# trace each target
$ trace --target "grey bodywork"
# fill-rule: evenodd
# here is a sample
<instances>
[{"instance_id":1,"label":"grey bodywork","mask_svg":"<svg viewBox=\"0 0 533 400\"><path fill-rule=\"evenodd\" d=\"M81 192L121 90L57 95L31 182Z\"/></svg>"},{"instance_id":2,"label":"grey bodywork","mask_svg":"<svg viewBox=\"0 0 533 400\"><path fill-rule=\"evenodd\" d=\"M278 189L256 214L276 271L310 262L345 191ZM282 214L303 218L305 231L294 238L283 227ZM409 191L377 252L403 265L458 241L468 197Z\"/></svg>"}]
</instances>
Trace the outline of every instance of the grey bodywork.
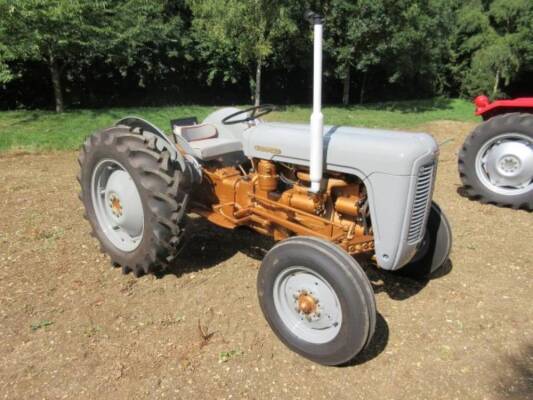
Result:
<instances>
[{"instance_id":1,"label":"grey bodywork","mask_svg":"<svg viewBox=\"0 0 533 400\"><path fill-rule=\"evenodd\" d=\"M438 146L433 137L425 133L415 133L348 127L324 126L324 149L325 171L334 171L355 175L363 181L367 189L374 234L377 264L382 268L388 270L396 270L408 263L416 252L423 238L428 212L431 204L434 176L425 208L424 227L417 241L408 241L408 235L416 192L419 170L424 166L437 164ZM222 135L230 135L242 141L244 155L249 158L259 158L305 166L309 166L309 125L299 124L260 122L254 127L246 124L230 125L223 125L220 121L238 109L226 108L211 114L202 122L214 124Z\"/></svg>"},{"instance_id":2,"label":"grey bodywork","mask_svg":"<svg viewBox=\"0 0 533 400\"><path fill-rule=\"evenodd\" d=\"M397 270L409 262L413 257L423 239L428 213L430 207L438 154L438 145L430 135L423 133L415 133L347 127L326 126L324 130L324 153L325 171L336 171L356 176L364 182L367 190L375 242L376 260L380 267L387 270ZM258 121L254 124L243 123L232 125L225 125L220 122L225 117L239 110L235 108L223 108L209 115L203 122L215 125L221 138L238 140L242 145L242 150L225 156L225 162L237 162L245 157L265 159L305 166L309 166L309 125L265 122ZM413 207L420 202L417 190L421 168L432 166L432 173L423 206L423 227L415 241L409 234L412 220L420 210ZM175 135L176 142L187 152L192 151L186 142Z\"/></svg>"},{"instance_id":3,"label":"grey bodywork","mask_svg":"<svg viewBox=\"0 0 533 400\"><path fill-rule=\"evenodd\" d=\"M438 147L434 139L425 133L411 133L347 127L325 126L324 149L325 171L335 171L357 176L365 183L368 195L375 240L376 256L378 264L381 268L392 270L402 267L413 257L422 238L415 242L408 243L407 237L418 174L421 167L435 163ZM249 157L266 159L303 165L308 165L309 145L309 127L305 125L280 123L263 123L244 132L244 153ZM261 149L280 149L279 155ZM429 208L431 198L427 204Z\"/></svg>"}]
</instances>

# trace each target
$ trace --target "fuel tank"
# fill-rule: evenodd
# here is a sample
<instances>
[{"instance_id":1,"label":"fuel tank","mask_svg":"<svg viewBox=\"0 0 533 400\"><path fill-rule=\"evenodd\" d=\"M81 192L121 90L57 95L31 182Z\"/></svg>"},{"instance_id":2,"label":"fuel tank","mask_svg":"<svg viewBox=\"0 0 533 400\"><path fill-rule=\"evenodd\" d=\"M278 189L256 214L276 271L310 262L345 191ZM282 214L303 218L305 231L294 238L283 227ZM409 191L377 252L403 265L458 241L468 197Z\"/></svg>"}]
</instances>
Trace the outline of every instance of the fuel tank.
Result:
<instances>
[{"instance_id":1,"label":"fuel tank","mask_svg":"<svg viewBox=\"0 0 533 400\"><path fill-rule=\"evenodd\" d=\"M417 160L424 158L434 158L438 150L438 146L434 139L428 134L339 126L324 126L324 157L326 170L355 173L363 179L373 173L381 173L393 175L411 175L417 173L414 169ZM305 165L309 165L310 142L309 138L310 132L309 125L286 123L268 123L259 124L244 131L242 140L245 154L249 157Z\"/></svg>"}]
</instances>

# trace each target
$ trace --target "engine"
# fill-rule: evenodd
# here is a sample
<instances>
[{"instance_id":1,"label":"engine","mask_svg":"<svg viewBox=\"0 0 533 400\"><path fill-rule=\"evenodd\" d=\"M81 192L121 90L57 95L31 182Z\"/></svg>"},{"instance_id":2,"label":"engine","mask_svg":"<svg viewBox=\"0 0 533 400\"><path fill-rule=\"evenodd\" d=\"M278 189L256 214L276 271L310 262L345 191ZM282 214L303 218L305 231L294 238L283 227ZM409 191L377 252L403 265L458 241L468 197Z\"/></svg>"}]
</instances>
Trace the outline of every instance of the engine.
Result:
<instances>
[{"instance_id":1,"label":"engine","mask_svg":"<svg viewBox=\"0 0 533 400\"><path fill-rule=\"evenodd\" d=\"M309 172L307 168L290 164L254 159L248 167L212 167L204 169L206 180L198 198L203 198L202 203L196 202L194 211L214 222L227 228L246 225L261 233L273 236L275 240L280 240L296 234L301 235L322 237L338 244L351 254L370 252L374 247L371 222L369 217L368 200L363 183L355 177L336 173L325 174L324 189L318 194L311 193ZM211 202L206 205L205 198L212 198Z\"/></svg>"}]
</instances>

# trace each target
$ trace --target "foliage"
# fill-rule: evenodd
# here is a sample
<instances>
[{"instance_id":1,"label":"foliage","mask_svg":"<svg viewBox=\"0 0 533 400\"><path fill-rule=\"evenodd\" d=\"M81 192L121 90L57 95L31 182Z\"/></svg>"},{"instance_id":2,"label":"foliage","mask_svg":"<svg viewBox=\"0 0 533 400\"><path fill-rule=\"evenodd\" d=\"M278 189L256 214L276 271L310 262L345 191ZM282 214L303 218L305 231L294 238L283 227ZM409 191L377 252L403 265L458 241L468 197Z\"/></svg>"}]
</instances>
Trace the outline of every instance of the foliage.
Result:
<instances>
[{"instance_id":1,"label":"foliage","mask_svg":"<svg viewBox=\"0 0 533 400\"><path fill-rule=\"evenodd\" d=\"M64 59L73 58L75 54L94 51L101 47L106 34L94 24L106 14L106 2L87 2L75 0L66 2L54 0L1 0L0 5L0 11L2 15L1 31L3 47L8 47L10 51L8 59L14 57L47 61L52 56Z\"/></svg>"},{"instance_id":2,"label":"foliage","mask_svg":"<svg viewBox=\"0 0 533 400\"><path fill-rule=\"evenodd\" d=\"M491 94L492 98L504 95L503 88L509 85L520 72L533 70L533 3L529 0L495 0L491 1L471 0L463 5L458 11L455 38L456 57L458 64L455 69L461 83L461 89L464 94L473 95L483 92Z\"/></svg>"},{"instance_id":3,"label":"foliage","mask_svg":"<svg viewBox=\"0 0 533 400\"><path fill-rule=\"evenodd\" d=\"M105 50L105 62L117 68L123 77L132 71L138 78L138 84L143 87L149 78L156 78L173 71L171 60L177 58L183 47L183 38L182 34L184 22L181 17L185 6L183 1L151 0L123 0L114 2L108 19L109 29L112 33L108 40L107 46Z\"/></svg>"},{"instance_id":4,"label":"foliage","mask_svg":"<svg viewBox=\"0 0 533 400\"><path fill-rule=\"evenodd\" d=\"M57 111L61 111L63 107L61 80L64 72L69 80L80 79L81 74L99 59L112 64L125 76L128 67L135 65L142 85L141 71L156 75L159 66L151 62L152 56L157 54L159 43L172 44L180 21L176 17L164 19L166 1L162 0L148 2L141 0L127 0L116 2L102 0L89 2L82 0L0 0L0 14L4 16L0 21L0 80L6 82L15 77L8 67L10 60L30 60L44 63L49 66L54 87Z\"/></svg>"},{"instance_id":5,"label":"foliage","mask_svg":"<svg viewBox=\"0 0 533 400\"><path fill-rule=\"evenodd\" d=\"M73 106L119 104L158 104L182 102L248 102L248 90L256 102L260 100L262 76L267 97L308 101L310 97L311 73L312 31L303 17L304 11L311 9L324 13L326 21L325 29L324 88L326 101L349 102L350 87L359 89L359 100L396 97L407 98L445 94L471 96L484 92L494 97L510 95L520 82L525 82L525 89L533 90L533 83L524 78L533 70L533 2L529 0L345 0L152 0L0 0L0 102L3 107L48 106L54 96L57 110L63 109L63 95Z\"/></svg>"},{"instance_id":6,"label":"foliage","mask_svg":"<svg viewBox=\"0 0 533 400\"><path fill-rule=\"evenodd\" d=\"M389 48L391 28L386 2L382 0L332 0L326 7L328 16L326 38L326 49L335 61L336 65L334 69L335 76L345 80L343 102L348 105L351 69L367 74L372 67L380 63Z\"/></svg>"},{"instance_id":7,"label":"foliage","mask_svg":"<svg viewBox=\"0 0 533 400\"><path fill-rule=\"evenodd\" d=\"M224 81L230 80L235 81L238 77L238 67L244 68L248 73L251 88L255 89L260 84L261 68L268 63L276 44L287 40L289 36L296 31L294 23L289 14L288 1L272 0L229 0L222 2L218 0L189 0L193 16L193 34L198 44L199 56L208 63L208 81L212 82L216 75L221 73ZM255 92L256 104L259 102L260 92Z\"/></svg>"}]
</instances>

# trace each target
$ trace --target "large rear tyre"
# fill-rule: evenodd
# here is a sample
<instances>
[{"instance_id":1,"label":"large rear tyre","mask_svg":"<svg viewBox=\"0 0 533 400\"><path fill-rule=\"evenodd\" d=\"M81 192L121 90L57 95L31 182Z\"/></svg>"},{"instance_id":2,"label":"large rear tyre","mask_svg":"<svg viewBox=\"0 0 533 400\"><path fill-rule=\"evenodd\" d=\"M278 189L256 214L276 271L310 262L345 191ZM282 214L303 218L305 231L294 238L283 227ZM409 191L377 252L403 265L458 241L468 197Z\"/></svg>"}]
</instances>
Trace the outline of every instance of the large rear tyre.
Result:
<instances>
[{"instance_id":1,"label":"large rear tyre","mask_svg":"<svg viewBox=\"0 0 533 400\"><path fill-rule=\"evenodd\" d=\"M533 210L533 115L529 114L511 113L494 117L479 125L467 138L459 155L458 163L460 176L468 197L500 206Z\"/></svg>"},{"instance_id":2,"label":"large rear tyre","mask_svg":"<svg viewBox=\"0 0 533 400\"><path fill-rule=\"evenodd\" d=\"M83 144L79 156L80 171L78 178L81 188L80 198L85 206L85 216L91 224L93 234L100 242L102 251L110 256L113 264L121 266L124 273L132 272L137 276L163 269L175 258L183 244L184 222L189 196L189 185L186 178L178 163L172 162L168 151L158 144L156 136L137 128L133 129L125 126L117 126L92 135Z\"/></svg>"},{"instance_id":3,"label":"large rear tyre","mask_svg":"<svg viewBox=\"0 0 533 400\"><path fill-rule=\"evenodd\" d=\"M445 264L449 257L452 246L452 233L451 226L442 209L434 202L432 202L428 219L425 236L419 250L410 263L398 270L397 273L404 276L408 276L414 278L426 278L439 269Z\"/></svg>"},{"instance_id":4,"label":"large rear tyre","mask_svg":"<svg viewBox=\"0 0 533 400\"><path fill-rule=\"evenodd\" d=\"M373 335L376 321L376 306L372 287L364 272L357 262L339 247L323 240L309 237L295 237L280 242L268 252L263 261L258 275L257 286L259 302L264 315L270 326L279 339L292 350L311 360L324 365L338 365L350 361L368 345Z\"/></svg>"}]
</instances>

